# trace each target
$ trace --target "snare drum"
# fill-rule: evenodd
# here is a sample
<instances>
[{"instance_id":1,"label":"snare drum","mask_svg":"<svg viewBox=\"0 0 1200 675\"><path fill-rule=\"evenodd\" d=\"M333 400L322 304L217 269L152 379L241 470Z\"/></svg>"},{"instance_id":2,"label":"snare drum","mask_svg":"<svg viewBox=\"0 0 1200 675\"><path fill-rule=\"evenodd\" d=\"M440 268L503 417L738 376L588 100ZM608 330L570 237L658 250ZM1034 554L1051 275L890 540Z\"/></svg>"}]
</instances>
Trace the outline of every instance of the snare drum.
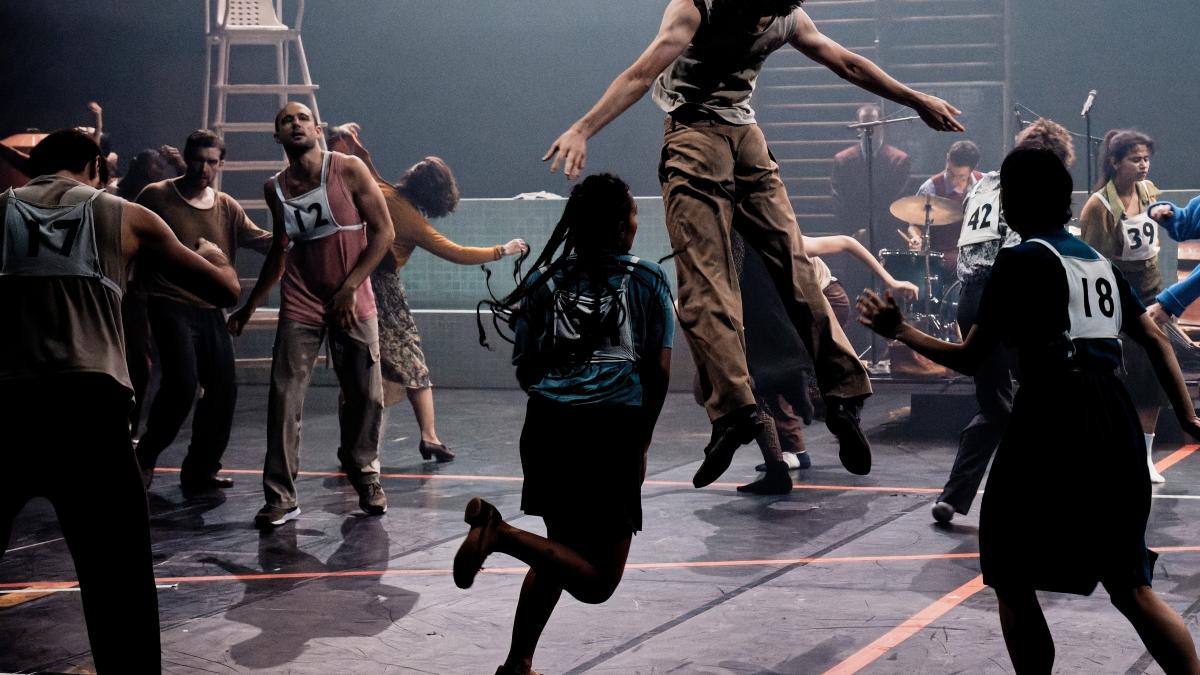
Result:
<instances>
[{"instance_id":1,"label":"snare drum","mask_svg":"<svg viewBox=\"0 0 1200 675\"><path fill-rule=\"evenodd\" d=\"M911 282L920 289L920 296L916 306L921 306L932 286L932 292L929 296L934 307L944 292L942 281L939 276L944 255L939 252L928 252L930 277L927 284L925 261L926 254L907 250L884 249L879 252L879 258L884 268L898 280Z\"/></svg>"}]
</instances>

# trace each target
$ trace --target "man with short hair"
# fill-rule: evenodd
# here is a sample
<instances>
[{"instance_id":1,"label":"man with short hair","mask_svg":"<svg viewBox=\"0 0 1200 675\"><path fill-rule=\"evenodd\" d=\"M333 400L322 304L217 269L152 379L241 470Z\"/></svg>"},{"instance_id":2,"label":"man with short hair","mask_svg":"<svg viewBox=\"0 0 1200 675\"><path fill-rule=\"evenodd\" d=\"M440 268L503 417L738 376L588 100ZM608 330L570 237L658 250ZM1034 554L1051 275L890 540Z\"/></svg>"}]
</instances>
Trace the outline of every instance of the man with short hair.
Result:
<instances>
[{"instance_id":1,"label":"man with short hair","mask_svg":"<svg viewBox=\"0 0 1200 675\"><path fill-rule=\"evenodd\" d=\"M890 213L889 206L896 199L907 193L911 175L911 158L906 152L887 142L886 126L877 126L870 136L871 188L869 195L867 170L868 136L860 129L858 142L834 154L830 176L830 189L837 232L862 239L862 234L869 225L869 215L873 214L875 233L887 233L906 225ZM857 109L855 117L859 124L879 121L883 111L877 103L867 103Z\"/></svg>"},{"instance_id":2,"label":"man with short hair","mask_svg":"<svg viewBox=\"0 0 1200 675\"><path fill-rule=\"evenodd\" d=\"M947 152L944 170L927 179L919 188L916 194L933 196L950 200L962 206L968 192L983 177L983 173L977 170L981 156L978 146L970 140L961 140L952 144ZM957 266L959 227L961 221L952 224L934 227L930 234L932 251L943 253L942 265L947 277L953 274ZM924 231L924 224L909 223L910 244L914 250L920 250Z\"/></svg>"},{"instance_id":3,"label":"man with short hair","mask_svg":"<svg viewBox=\"0 0 1200 675\"><path fill-rule=\"evenodd\" d=\"M187 490L233 487L233 480L217 476L231 431L236 400L235 358L224 311L171 282L163 270L151 266L140 270L139 281L147 296L147 315L158 353L161 378L159 387L150 409L146 430L136 449L145 484L149 486L158 457L174 440L195 401L191 439L180 473L180 484ZM233 263L239 245L267 253L272 235L254 225L234 198L211 187L225 160L226 149L221 138L209 130L198 130L189 135L182 151L186 168L183 176L150 184L138 196L136 201L161 217L185 246L203 238L215 243ZM196 402L198 386L203 393Z\"/></svg>"},{"instance_id":4,"label":"man with short hair","mask_svg":"<svg viewBox=\"0 0 1200 675\"><path fill-rule=\"evenodd\" d=\"M960 132L959 111L941 99L912 90L886 74L872 62L848 50L821 33L800 6L802 0L670 0L657 36L635 62L615 79L592 109L555 140L543 159L553 158L551 171L562 165L568 178L576 178L584 168L588 139L641 98L654 85L653 99L667 114L659 172L678 281L678 315L703 382L711 383L704 402L714 429L702 463L692 482L697 488L711 483L727 469L737 448L755 438L760 428L745 353L741 304L730 246L730 229L736 229L761 255L791 319L815 363L818 382L827 405L827 426L839 441L841 462L852 473L867 474L871 467L870 446L860 427L859 411L871 388L867 373L831 312L803 243L790 201L749 102L767 56L788 44L845 79L880 96L911 107L934 129Z\"/></svg>"},{"instance_id":5,"label":"man with short hair","mask_svg":"<svg viewBox=\"0 0 1200 675\"><path fill-rule=\"evenodd\" d=\"M12 520L30 498L41 496L52 502L75 565L97 673L160 673L159 629L146 500L130 438L127 417L132 391L125 360L121 307L128 265L133 259L158 262L177 286L216 306L235 305L239 291L237 274L219 248L201 238L194 253L180 243L163 221L147 209L99 190L102 160L97 142L74 128L51 133L31 151L32 182L0 196L3 230L0 236L0 316L5 317L6 329L0 331L0 426L7 436L0 448L0 555L7 546Z\"/></svg>"},{"instance_id":6,"label":"man with short hair","mask_svg":"<svg viewBox=\"0 0 1200 675\"><path fill-rule=\"evenodd\" d=\"M255 517L255 526L265 530L300 516L295 484L299 468L299 444L304 400L320 346L326 340L344 400L339 409L341 443L337 454L342 467L359 495L359 506L371 516L386 512L386 497L379 482L379 450L383 408L383 393L375 303L369 277L389 250L395 234L382 192L364 163L356 157L322 150L318 142L322 133L312 111L301 103L289 102L276 114L274 137L287 154L288 166L264 184L264 195L274 223L272 243L256 284L246 303L229 318L228 329L238 336L276 281L282 280L279 320L273 354L267 425L268 437L263 481L266 503Z\"/></svg>"}]
</instances>

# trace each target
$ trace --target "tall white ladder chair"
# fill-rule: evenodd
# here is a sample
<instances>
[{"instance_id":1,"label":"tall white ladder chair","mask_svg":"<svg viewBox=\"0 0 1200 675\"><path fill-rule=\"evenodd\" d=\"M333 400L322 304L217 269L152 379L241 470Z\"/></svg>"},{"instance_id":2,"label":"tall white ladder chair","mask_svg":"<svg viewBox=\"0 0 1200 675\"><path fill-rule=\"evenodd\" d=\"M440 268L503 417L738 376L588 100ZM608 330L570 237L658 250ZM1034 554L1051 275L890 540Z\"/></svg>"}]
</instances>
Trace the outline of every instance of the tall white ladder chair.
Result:
<instances>
[{"instance_id":1,"label":"tall white ladder chair","mask_svg":"<svg viewBox=\"0 0 1200 675\"><path fill-rule=\"evenodd\" d=\"M203 108L203 127L211 129L223 139L234 133L269 134L275 130L271 121L232 121L227 117L229 97L243 95L277 95L280 107L287 102L290 94L305 97L316 118L320 120L316 96L319 86L313 83L301 39L301 27L304 11L305 0L295 0L296 9L292 27L283 23L284 0L216 0L214 13L212 0L205 0L206 57ZM234 84L230 82L230 64L233 46L275 47L275 81L270 83ZM287 165L284 158L265 160L239 158L225 162L223 171L256 172L275 172ZM295 51L300 83L291 84L289 68L289 46ZM261 199L240 200L244 208L266 208ZM211 68L214 49L216 53L216 69ZM215 187L220 188L220 174ZM209 105L215 95L215 106ZM324 149L323 136L320 141Z\"/></svg>"}]
</instances>

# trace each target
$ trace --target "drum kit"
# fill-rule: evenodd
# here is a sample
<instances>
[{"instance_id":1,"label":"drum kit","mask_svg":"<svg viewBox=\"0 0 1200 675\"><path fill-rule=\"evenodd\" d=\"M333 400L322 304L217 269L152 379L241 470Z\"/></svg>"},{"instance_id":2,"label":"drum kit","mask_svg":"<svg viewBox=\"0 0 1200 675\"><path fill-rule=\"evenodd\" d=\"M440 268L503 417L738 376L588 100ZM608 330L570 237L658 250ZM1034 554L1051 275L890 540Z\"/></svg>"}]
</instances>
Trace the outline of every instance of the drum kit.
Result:
<instances>
[{"instance_id":1,"label":"drum kit","mask_svg":"<svg viewBox=\"0 0 1200 675\"><path fill-rule=\"evenodd\" d=\"M960 284L956 280L947 287L939 274L943 269L943 253L931 250L931 228L959 224L962 219L962 206L955 201L931 195L916 195L898 199L890 205L889 212L904 223L922 224L921 247L917 250L882 249L879 253L881 263L895 278L913 283L921 290L918 300L913 303L905 303L904 309L908 320L924 332L944 340L961 341L955 319Z\"/></svg>"}]
</instances>

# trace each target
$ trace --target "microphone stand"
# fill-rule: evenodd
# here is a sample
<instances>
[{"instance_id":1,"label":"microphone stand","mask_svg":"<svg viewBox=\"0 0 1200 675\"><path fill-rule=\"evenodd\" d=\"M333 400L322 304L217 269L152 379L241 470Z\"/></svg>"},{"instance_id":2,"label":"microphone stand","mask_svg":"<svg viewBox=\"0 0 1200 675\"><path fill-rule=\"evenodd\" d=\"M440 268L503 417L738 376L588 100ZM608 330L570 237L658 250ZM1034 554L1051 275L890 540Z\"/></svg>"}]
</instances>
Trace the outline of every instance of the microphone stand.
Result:
<instances>
[{"instance_id":1,"label":"microphone stand","mask_svg":"<svg viewBox=\"0 0 1200 675\"><path fill-rule=\"evenodd\" d=\"M1083 140L1087 147L1087 177L1088 181L1085 192L1091 190L1092 173L1094 161L1094 145L1098 146L1103 142L1103 138L1092 136L1090 125L1090 108L1086 116L1086 135L1068 130L1068 134L1075 138ZM1042 115L1021 103L1014 103L1013 112L1021 128L1030 125L1032 121L1022 119L1021 114L1022 110L1035 118L1042 118Z\"/></svg>"},{"instance_id":2,"label":"microphone stand","mask_svg":"<svg viewBox=\"0 0 1200 675\"><path fill-rule=\"evenodd\" d=\"M873 157L875 153L875 149L873 141L875 130L879 127L889 124L920 119L917 115L891 119L883 119L867 122L858 122L847 125L848 129L857 130L861 133L860 146L863 151L867 172L867 204L868 208L867 225L868 248L872 255L877 255L876 248L876 237ZM878 361L877 334L871 331L871 361L874 366ZM871 277L871 288L878 288L878 278L872 270Z\"/></svg>"},{"instance_id":3,"label":"microphone stand","mask_svg":"<svg viewBox=\"0 0 1200 675\"><path fill-rule=\"evenodd\" d=\"M1092 186L1092 174L1094 163L1094 149L1092 143L1091 120L1091 110L1094 104L1096 90L1091 90L1082 110L1081 114L1085 119L1085 133L1088 140L1087 145L1087 178L1086 189L1090 190Z\"/></svg>"}]
</instances>

